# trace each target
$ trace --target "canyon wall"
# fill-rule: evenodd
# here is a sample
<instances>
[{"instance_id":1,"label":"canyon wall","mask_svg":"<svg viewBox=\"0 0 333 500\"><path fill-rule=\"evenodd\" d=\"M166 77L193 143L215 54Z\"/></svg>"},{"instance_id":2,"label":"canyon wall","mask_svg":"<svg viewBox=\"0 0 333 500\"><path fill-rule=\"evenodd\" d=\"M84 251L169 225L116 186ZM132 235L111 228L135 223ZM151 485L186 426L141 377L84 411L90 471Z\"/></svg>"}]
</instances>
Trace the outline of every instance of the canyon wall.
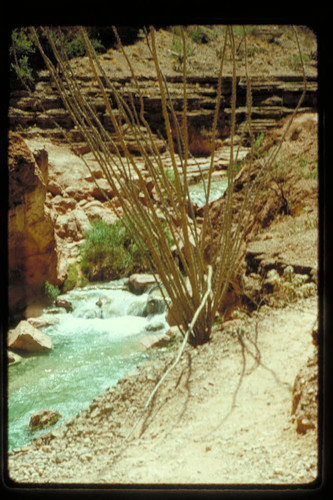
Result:
<instances>
[{"instance_id":1,"label":"canyon wall","mask_svg":"<svg viewBox=\"0 0 333 500\"><path fill-rule=\"evenodd\" d=\"M37 297L42 295L45 281L57 284L57 260L54 229L49 210L45 204L48 172L47 167L47 151L41 150L34 156L20 135L13 133L9 133L8 152L9 190L8 231L8 262L9 314L23 310Z\"/></svg>"},{"instance_id":2,"label":"canyon wall","mask_svg":"<svg viewBox=\"0 0 333 500\"><path fill-rule=\"evenodd\" d=\"M23 310L29 304L29 300L40 293L46 280L54 284L62 283L67 277L69 264L76 261L85 230L89 227L89 219L96 217L112 222L119 205L91 154L89 146L66 111L47 72L41 70L33 94L21 89L11 92L9 106L9 124L12 132L9 139L9 311ZM303 91L303 81L301 76L281 75L252 77L252 130L254 134L265 132L293 111ZM216 77L201 75L188 76L187 97L189 138L190 150L199 162L210 154L210 142L207 132L211 130L216 100ZM161 101L155 79L151 76L140 80L146 117L161 154L165 155L165 164L168 165L168 155L166 150ZM215 160L217 170L227 168L229 150L226 140L230 133L231 101L231 76L223 78L221 107L219 112L217 149ZM114 131L102 97L88 70L84 65L84 57L77 60L78 82L82 91L110 136L115 139ZM237 93L236 133L241 135L247 119L246 95L246 78L239 76L236 81ZM167 76L169 93L177 116L181 118L183 106L182 77L174 74ZM65 141L56 123L65 129L77 151L84 155L100 184L107 192L114 205L106 202L87 170ZM317 78L313 76L307 79L307 92L300 108L300 113L317 111ZM118 90L126 89L125 98L139 107L140 102L137 90L130 76L113 77L113 84ZM125 143L132 153L137 155L139 165L145 166L137 150L136 140L124 130ZM111 65L108 76L112 78Z\"/></svg>"},{"instance_id":3,"label":"canyon wall","mask_svg":"<svg viewBox=\"0 0 333 500\"><path fill-rule=\"evenodd\" d=\"M24 137L38 134L56 140L64 140L60 130L56 127L56 123L66 130L71 140L82 154L89 152L89 147L64 108L48 71L40 71L34 94L30 95L26 90L17 90L10 95L9 122L12 130L20 130ZM293 112L303 92L303 78L299 75L284 75L251 77L252 101L252 133L257 134L275 126L278 121ZM215 110L217 81L216 77L198 75L187 78L187 115L190 152L196 156L210 155L209 141L206 137L210 134ZM166 137L159 90L156 84L156 78L151 77L140 81L140 88L142 93L146 119L156 139L161 152L166 147L163 138ZM98 118L113 139L117 140L104 101L96 84L93 80L88 68L83 67L83 57L82 66L85 70L78 70L77 79L84 96L95 111ZM218 138L222 140L230 136L231 116L231 98L232 78L227 76L223 79L222 98L219 114L218 125ZM238 134L242 133L247 119L247 89L246 78L239 76L236 81L237 98L236 125ZM181 121L183 106L183 91L182 76L167 76L169 94L177 116ZM109 73L113 86L122 93L125 88L124 98L128 103L132 102L140 110L140 102L137 90L130 76L116 79ZM307 91L299 110L300 113L317 111L317 77L307 77ZM125 141L129 149L134 153L139 153L134 137L125 133ZM112 92L107 90L108 94L112 100Z\"/></svg>"}]
</instances>

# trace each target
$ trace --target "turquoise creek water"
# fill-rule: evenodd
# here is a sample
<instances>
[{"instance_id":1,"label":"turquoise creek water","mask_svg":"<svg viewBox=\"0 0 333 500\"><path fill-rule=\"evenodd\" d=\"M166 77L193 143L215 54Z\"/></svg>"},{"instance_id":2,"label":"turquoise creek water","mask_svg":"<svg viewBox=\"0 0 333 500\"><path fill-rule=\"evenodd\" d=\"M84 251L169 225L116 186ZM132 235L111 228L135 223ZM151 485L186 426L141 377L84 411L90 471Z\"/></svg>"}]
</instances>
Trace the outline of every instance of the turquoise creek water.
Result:
<instances>
[{"instance_id":1,"label":"turquoise creek water","mask_svg":"<svg viewBox=\"0 0 333 500\"><path fill-rule=\"evenodd\" d=\"M220 179L212 181L209 199L210 203L216 200L222 196L226 189L228 182L226 175ZM204 191L202 182L190 185L189 188L190 195L192 202L196 204L200 207L204 206L206 199Z\"/></svg>"},{"instance_id":2,"label":"turquoise creek water","mask_svg":"<svg viewBox=\"0 0 333 500\"><path fill-rule=\"evenodd\" d=\"M54 349L47 353L24 355L21 362L9 367L8 382L8 429L9 449L20 448L36 436L51 429L32 432L28 428L31 415L41 409L57 410L62 416L56 425L63 424L88 407L93 398L100 394L137 366L155 354L152 350L147 351L140 342L142 338L153 331L159 333L168 330L164 312L146 317L144 310L148 297L147 293L137 296L125 290L121 281L113 282L76 289L62 296L73 304L73 312L67 314L63 308L60 312L52 313L52 309L45 310L43 317L47 319L51 325L40 329L52 339ZM100 297L104 297L104 304L100 308L96 303Z\"/></svg>"}]
</instances>

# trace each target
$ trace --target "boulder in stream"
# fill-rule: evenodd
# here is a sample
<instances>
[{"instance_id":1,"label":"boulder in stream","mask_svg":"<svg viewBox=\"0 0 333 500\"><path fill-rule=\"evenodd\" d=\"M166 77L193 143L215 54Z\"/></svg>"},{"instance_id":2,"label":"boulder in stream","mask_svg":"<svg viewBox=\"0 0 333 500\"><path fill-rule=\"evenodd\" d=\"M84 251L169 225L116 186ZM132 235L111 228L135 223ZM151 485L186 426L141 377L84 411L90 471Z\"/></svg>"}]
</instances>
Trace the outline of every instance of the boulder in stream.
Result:
<instances>
[{"instance_id":1,"label":"boulder in stream","mask_svg":"<svg viewBox=\"0 0 333 500\"><path fill-rule=\"evenodd\" d=\"M146 311L148 315L160 314L164 312L166 308L165 302L162 296L150 295L148 296L146 307Z\"/></svg>"},{"instance_id":2,"label":"boulder in stream","mask_svg":"<svg viewBox=\"0 0 333 500\"><path fill-rule=\"evenodd\" d=\"M131 292L138 295L143 293L147 291L150 287L156 284L156 280L154 275L150 274L141 274L135 273L130 276L126 283L126 285L128 285L130 292Z\"/></svg>"},{"instance_id":3,"label":"boulder in stream","mask_svg":"<svg viewBox=\"0 0 333 500\"><path fill-rule=\"evenodd\" d=\"M101 308L105 305L109 304L111 303L111 299L109 297L105 296L101 296L96 303L97 306Z\"/></svg>"},{"instance_id":4,"label":"boulder in stream","mask_svg":"<svg viewBox=\"0 0 333 500\"><path fill-rule=\"evenodd\" d=\"M61 414L57 411L50 410L46 410L42 409L33 414L30 419L29 426L30 429L33 430L43 429L44 428L53 425L58 421L61 416Z\"/></svg>"},{"instance_id":5,"label":"boulder in stream","mask_svg":"<svg viewBox=\"0 0 333 500\"><path fill-rule=\"evenodd\" d=\"M73 312L73 307L71 303L71 302L66 299L61 298L57 298L56 302L56 306L59 307L63 308L67 311L65 312Z\"/></svg>"},{"instance_id":6,"label":"boulder in stream","mask_svg":"<svg viewBox=\"0 0 333 500\"><path fill-rule=\"evenodd\" d=\"M11 349L26 351L31 352L35 352L53 349L53 345L52 341L49 336L39 330L32 325L26 320L22 320L17 326L17 327L10 332L8 338L8 347Z\"/></svg>"}]
</instances>

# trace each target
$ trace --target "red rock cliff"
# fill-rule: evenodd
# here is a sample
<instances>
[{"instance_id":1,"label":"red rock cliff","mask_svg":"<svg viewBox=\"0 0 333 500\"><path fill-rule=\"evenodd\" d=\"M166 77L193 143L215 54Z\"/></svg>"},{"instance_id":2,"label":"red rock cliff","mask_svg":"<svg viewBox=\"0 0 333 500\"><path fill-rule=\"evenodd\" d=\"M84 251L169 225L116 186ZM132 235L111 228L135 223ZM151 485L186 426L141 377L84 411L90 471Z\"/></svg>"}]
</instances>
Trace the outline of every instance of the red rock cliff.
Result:
<instances>
[{"instance_id":1,"label":"red rock cliff","mask_svg":"<svg viewBox=\"0 0 333 500\"><path fill-rule=\"evenodd\" d=\"M36 301L37 297L42 293L45 281L55 284L56 280L57 258L53 225L48 210L45 205L47 175L47 151L39 151L35 158L30 150L20 135L13 133L9 133L8 156L9 184L8 233L8 275L9 311L10 315L23 311L27 306Z\"/></svg>"}]
</instances>

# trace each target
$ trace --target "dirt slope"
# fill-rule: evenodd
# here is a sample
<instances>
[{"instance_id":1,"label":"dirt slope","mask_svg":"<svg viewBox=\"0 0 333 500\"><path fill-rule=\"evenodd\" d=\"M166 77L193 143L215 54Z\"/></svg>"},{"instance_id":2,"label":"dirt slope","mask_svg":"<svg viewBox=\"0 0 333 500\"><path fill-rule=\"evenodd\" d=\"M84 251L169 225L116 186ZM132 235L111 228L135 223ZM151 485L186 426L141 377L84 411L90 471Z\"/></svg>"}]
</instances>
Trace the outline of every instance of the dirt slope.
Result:
<instances>
[{"instance_id":1,"label":"dirt slope","mask_svg":"<svg viewBox=\"0 0 333 500\"><path fill-rule=\"evenodd\" d=\"M293 380L299 368L313 350L310 332L316 317L316 301L311 299L296 308L283 311L272 311L267 316L261 315L256 335L254 323L245 330L232 328L232 339L227 350L221 332L213 342L199 351L188 354L156 402L151 424L141 439L134 440L119 461L112 468L107 466L92 477L97 481L140 483L217 483L221 484L240 483L301 483L310 482L316 478L316 443L315 431L303 437L296 434L290 415L290 403ZM176 395L165 406L164 401L173 389Z\"/></svg>"}]
</instances>

